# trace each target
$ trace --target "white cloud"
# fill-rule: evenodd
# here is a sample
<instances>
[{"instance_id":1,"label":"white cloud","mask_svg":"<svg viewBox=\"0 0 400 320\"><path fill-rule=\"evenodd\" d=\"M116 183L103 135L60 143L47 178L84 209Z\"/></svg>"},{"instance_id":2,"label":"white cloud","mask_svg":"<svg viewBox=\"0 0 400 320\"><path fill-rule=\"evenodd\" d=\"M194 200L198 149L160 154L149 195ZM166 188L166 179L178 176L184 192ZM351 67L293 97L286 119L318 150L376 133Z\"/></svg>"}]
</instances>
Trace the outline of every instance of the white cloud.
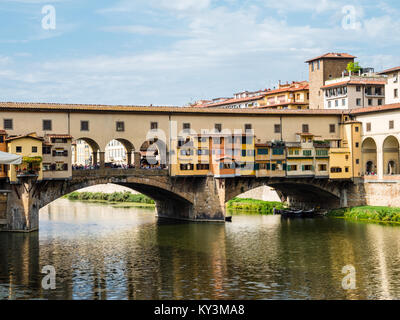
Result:
<instances>
[{"instance_id":1,"label":"white cloud","mask_svg":"<svg viewBox=\"0 0 400 320\"><path fill-rule=\"evenodd\" d=\"M162 0L152 0L153 9L157 5L186 27L178 31L176 25L164 29L153 25L134 24L102 27L103 31L128 33L148 36L150 41L155 36L178 36L160 49L152 50L119 54L117 49L115 54L89 56L75 59L61 58L43 62L38 62L28 66L8 65L1 75L3 82L13 81L15 88L2 89L2 95L14 96L19 99L62 102L124 104L185 104L191 99L230 95L235 91L273 86L279 80L305 80L308 76L303 60L330 51L348 52L360 56L364 66L370 61L373 67L388 63L393 57L364 54L363 49L374 44L374 48L391 43L389 37L395 41L400 38L400 26L389 14L363 20L359 30L343 30L340 23L342 14L340 6L344 1L318 1L316 7L309 1L267 1L266 5L278 9L331 13L335 23L322 26L305 25L297 26L291 21L280 20L272 11L262 11L260 6L252 4L245 8L211 7L209 1L180 0L173 3ZM102 13L127 12L144 4L139 1L124 1ZM384 43L376 40L386 39ZM127 43L131 37L126 37ZM261 16L267 12L268 16Z\"/></svg>"}]
</instances>

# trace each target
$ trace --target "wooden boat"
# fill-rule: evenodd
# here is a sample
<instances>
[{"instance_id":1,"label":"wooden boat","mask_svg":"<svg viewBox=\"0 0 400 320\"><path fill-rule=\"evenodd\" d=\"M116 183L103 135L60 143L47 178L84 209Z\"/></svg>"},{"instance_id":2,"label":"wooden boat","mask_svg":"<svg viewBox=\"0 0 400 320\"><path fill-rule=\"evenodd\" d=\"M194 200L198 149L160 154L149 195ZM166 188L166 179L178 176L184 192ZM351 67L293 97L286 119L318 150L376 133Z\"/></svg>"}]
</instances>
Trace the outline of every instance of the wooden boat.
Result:
<instances>
[{"instance_id":1,"label":"wooden boat","mask_svg":"<svg viewBox=\"0 0 400 320\"><path fill-rule=\"evenodd\" d=\"M232 216L226 216L225 219L226 222L232 222Z\"/></svg>"}]
</instances>

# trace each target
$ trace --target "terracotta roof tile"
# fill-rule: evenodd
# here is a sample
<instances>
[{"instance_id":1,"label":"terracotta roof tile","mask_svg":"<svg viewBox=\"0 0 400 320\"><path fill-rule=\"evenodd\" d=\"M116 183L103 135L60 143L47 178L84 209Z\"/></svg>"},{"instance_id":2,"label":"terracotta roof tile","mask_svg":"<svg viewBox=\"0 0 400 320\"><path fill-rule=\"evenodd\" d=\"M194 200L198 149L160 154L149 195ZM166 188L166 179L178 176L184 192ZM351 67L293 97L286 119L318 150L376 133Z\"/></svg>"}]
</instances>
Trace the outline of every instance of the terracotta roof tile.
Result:
<instances>
[{"instance_id":1,"label":"terracotta roof tile","mask_svg":"<svg viewBox=\"0 0 400 320\"><path fill-rule=\"evenodd\" d=\"M387 69L376 74L386 74L391 73L396 71L400 71L400 66L396 67L388 69Z\"/></svg>"},{"instance_id":2,"label":"terracotta roof tile","mask_svg":"<svg viewBox=\"0 0 400 320\"><path fill-rule=\"evenodd\" d=\"M23 111L34 111L73 112L108 112L145 113L168 114L174 113L177 114L215 114L262 115L278 115L282 114L297 115L339 115L344 113L346 111L340 110L329 110L319 109L295 110L289 109L285 110L263 109L254 108L238 109L211 108L187 107L162 107L128 106L93 105L64 104L44 103L24 103L0 102L0 110Z\"/></svg>"},{"instance_id":3,"label":"terracotta roof tile","mask_svg":"<svg viewBox=\"0 0 400 320\"><path fill-rule=\"evenodd\" d=\"M356 58L356 57L346 53L326 53L326 54L316 57L312 59L305 61L307 63L317 60L322 59L352 59Z\"/></svg>"},{"instance_id":4,"label":"terracotta roof tile","mask_svg":"<svg viewBox=\"0 0 400 320\"><path fill-rule=\"evenodd\" d=\"M345 85L384 85L387 83L386 80L367 81L365 80L348 80L350 81L346 81L335 83L334 83L321 87L322 89L340 86Z\"/></svg>"},{"instance_id":5,"label":"terracotta roof tile","mask_svg":"<svg viewBox=\"0 0 400 320\"><path fill-rule=\"evenodd\" d=\"M371 107L361 108L350 110L350 114L353 114L358 115L356 114L370 113L383 111L400 110L400 103L395 103L397 104L387 104L387 105Z\"/></svg>"}]
</instances>

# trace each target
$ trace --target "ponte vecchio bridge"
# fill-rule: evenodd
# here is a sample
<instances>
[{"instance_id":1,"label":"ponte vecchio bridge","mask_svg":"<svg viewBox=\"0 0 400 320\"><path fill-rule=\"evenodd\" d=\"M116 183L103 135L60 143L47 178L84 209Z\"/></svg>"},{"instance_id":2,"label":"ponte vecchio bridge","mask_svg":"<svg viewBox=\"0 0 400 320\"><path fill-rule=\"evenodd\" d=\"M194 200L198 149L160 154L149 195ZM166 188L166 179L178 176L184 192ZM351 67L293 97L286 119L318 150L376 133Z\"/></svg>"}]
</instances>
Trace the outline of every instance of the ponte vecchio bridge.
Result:
<instances>
[{"instance_id":1,"label":"ponte vecchio bridge","mask_svg":"<svg viewBox=\"0 0 400 320\"><path fill-rule=\"evenodd\" d=\"M94 163L99 163L99 170L75 170L65 179L34 179L28 175L20 177L15 183L5 177L2 182L3 198L3 211L0 215L0 230L17 231L30 231L38 229L38 213L40 208L63 195L87 186L111 182L130 187L155 199L158 215L162 217L200 221L224 221L226 202L239 194L260 186L267 185L273 187L283 199L296 206L309 207L336 207L366 204L381 186L391 185L390 197L385 197L387 204L396 205L398 192L399 144L400 135L399 130L379 132L380 128L388 127L379 124L399 119L400 105L395 105L351 111L345 110L256 110L248 109L234 110L194 108L77 105L19 103L0 103L0 123L4 123L8 137L27 135L34 132L41 137L51 134L71 136L75 140L83 140L91 146ZM216 155L211 147L205 157L213 155L218 164L207 163L205 167L199 151L196 159L201 166L196 167L188 160L193 155L188 147L182 154L178 141L189 129L194 132L191 137L200 144L202 133L216 131L210 140L217 138L220 144L227 141L227 134L221 139L222 132L226 129L230 131L251 132L253 143L249 153L244 150L239 151L243 159L252 158L253 167L249 171L243 166L239 171L224 161L228 158L235 163L235 153ZM119 140L127 150L128 162L136 164L135 168L122 170L105 168L105 147L112 140ZM166 163L164 170L147 170L139 168L141 146L148 141L155 143L159 151L160 160ZM327 147L333 149L327 154L315 151L312 164L301 164L311 156L307 153L303 153L305 146L317 148L316 142L330 143ZM343 158L350 161L348 166L339 167ZM258 154L254 148L263 150ZM280 149L280 142L286 147ZM348 133L354 129L354 135Z\"/></svg>"}]
</instances>

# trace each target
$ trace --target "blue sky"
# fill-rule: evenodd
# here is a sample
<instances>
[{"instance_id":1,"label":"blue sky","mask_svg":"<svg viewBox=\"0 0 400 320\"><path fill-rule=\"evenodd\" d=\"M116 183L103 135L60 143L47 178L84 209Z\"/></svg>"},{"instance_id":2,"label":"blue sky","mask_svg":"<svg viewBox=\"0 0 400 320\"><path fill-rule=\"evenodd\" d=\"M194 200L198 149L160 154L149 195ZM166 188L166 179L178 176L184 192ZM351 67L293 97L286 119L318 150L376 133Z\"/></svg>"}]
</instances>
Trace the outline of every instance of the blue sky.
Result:
<instances>
[{"instance_id":1,"label":"blue sky","mask_svg":"<svg viewBox=\"0 0 400 320\"><path fill-rule=\"evenodd\" d=\"M301 1L285 0L111 0L0 0L0 101L7 101L147 105L182 105L201 99L232 96L234 92L272 88L280 81L307 80L308 76L305 60L327 52L347 52L357 56L362 66L374 67L379 70L400 65L400 4L398 0L375 1L365 0L305 0ZM53 5L56 11L56 29L48 30L42 29L43 5ZM343 24L343 18L350 13L347 6L353 8L352 24Z\"/></svg>"}]
</instances>

